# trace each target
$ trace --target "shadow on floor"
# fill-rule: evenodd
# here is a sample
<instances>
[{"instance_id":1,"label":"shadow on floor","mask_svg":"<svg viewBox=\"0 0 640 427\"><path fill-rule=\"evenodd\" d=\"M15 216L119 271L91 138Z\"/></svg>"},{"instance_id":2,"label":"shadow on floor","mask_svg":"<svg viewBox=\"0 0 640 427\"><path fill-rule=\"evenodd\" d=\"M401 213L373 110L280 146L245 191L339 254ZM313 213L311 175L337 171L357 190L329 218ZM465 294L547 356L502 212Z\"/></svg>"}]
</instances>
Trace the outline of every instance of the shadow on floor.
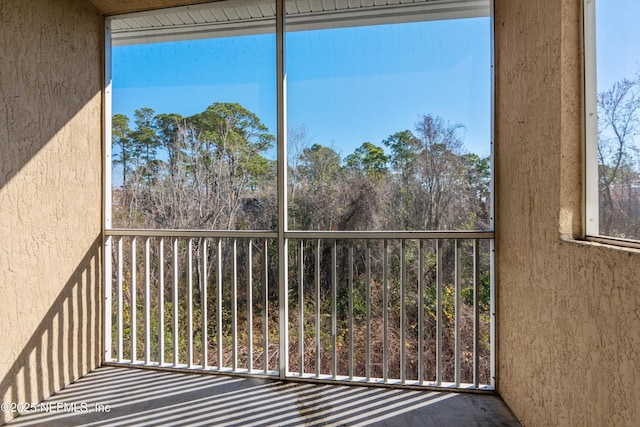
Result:
<instances>
[{"instance_id":1,"label":"shadow on floor","mask_svg":"<svg viewBox=\"0 0 640 427\"><path fill-rule=\"evenodd\" d=\"M190 374L114 367L103 367L87 375L37 406L34 411L22 415L10 422L8 426L231 426L265 425L272 426L327 426L332 425L413 426L520 426L518 422L499 397L485 394L419 391L368 387L300 383L263 379L252 379L205 374Z\"/></svg>"}]
</instances>

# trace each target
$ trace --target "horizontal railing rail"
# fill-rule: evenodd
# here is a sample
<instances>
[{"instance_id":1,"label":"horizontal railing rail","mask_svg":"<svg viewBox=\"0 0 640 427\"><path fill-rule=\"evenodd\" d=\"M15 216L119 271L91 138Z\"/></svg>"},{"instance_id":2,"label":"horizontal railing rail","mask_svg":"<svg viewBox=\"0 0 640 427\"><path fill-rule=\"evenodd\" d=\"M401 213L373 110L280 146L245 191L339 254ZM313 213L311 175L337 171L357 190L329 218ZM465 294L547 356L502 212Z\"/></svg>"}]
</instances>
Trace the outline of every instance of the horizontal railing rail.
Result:
<instances>
[{"instance_id":1,"label":"horizontal railing rail","mask_svg":"<svg viewBox=\"0 0 640 427\"><path fill-rule=\"evenodd\" d=\"M491 239L495 236L493 231L478 230L466 231L340 231L322 231L290 230L285 232L285 237L292 239L302 238L311 239L401 239ZM216 237L220 238L239 237L276 238L278 235L277 231L263 230L201 230L133 229L118 228L105 230L106 236L176 237Z\"/></svg>"},{"instance_id":2,"label":"horizontal railing rail","mask_svg":"<svg viewBox=\"0 0 640 427\"><path fill-rule=\"evenodd\" d=\"M176 230L154 229L109 229L104 232L108 236L141 237L181 237L185 238L189 237L206 238L204 237L217 238L242 238L246 237L261 238L276 238L278 234L274 231L234 230Z\"/></svg>"},{"instance_id":3,"label":"horizontal railing rail","mask_svg":"<svg viewBox=\"0 0 640 427\"><path fill-rule=\"evenodd\" d=\"M285 236L290 239L324 239L328 240L335 239L386 239L390 240L395 239L490 239L494 236L494 231L286 231Z\"/></svg>"},{"instance_id":4,"label":"horizontal railing rail","mask_svg":"<svg viewBox=\"0 0 640 427\"><path fill-rule=\"evenodd\" d=\"M279 337L288 336L288 362L286 378L313 381L363 382L371 384L484 389L494 385L493 370L494 338L493 231L289 231L285 233L288 254L287 289L279 290L278 233L271 231L227 231L111 229L106 231L112 274L112 290L107 299L111 328L110 363L261 375L279 375ZM279 324L279 293L286 292L288 299L288 324ZM287 334L281 335L281 328L287 328Z\"/></svg>"}]
</instances>

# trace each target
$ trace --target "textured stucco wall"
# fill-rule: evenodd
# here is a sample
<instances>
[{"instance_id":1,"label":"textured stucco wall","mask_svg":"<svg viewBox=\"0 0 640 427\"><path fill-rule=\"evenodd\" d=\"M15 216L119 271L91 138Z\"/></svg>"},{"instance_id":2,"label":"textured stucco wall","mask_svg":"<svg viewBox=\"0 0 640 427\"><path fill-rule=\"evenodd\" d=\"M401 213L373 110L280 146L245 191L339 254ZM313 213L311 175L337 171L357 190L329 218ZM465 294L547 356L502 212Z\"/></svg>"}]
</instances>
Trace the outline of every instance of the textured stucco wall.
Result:
<instances>
[{"instance_id":1,"label":"textured stucco wall","mask_svg":"<svg viewBox=\"0 0 640 427\"><path fill-rule=\"evenodd\" d=\"M100 11L106 15L120 14L124 13L141 11L171 7L189 5L193 4L211 2L211 0L129 0L125 1L121 0L90 0Z\"/></svg>"},{"instance_id":2,"label":"textured stucco wall","mask_svg":"<svg viewBox=\"0 0 640 427\"><path fill-rule=\"evenodd\" d=\"M0 399L4 402L37 402L94 367L100 360L100 329L101 143L102 17L90 3L80 0L1 0L0 6ZM12 415L0 412L0 423Z\"/></svg>"},{"instance_id":3,"label":"textured stucco wall","mask_svg":"<svg viewBox=\"0 0 640 427\"><path fill-rule=\"evenodd\" d=\"M572 241L581 234L582 106L581 0L496 0L496 158L498 302L498 389L506 402L525 426L639 426L640 420L640 252Z\"/></svg>"}]
</instances>

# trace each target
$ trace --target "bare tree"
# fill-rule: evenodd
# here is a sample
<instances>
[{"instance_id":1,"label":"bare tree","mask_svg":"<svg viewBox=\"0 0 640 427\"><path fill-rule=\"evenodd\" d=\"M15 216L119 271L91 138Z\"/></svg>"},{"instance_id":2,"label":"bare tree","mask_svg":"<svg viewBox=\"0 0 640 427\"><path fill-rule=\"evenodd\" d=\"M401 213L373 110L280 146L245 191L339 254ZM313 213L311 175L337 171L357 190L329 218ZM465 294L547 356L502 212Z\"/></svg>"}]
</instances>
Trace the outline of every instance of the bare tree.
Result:
<instances>
[{"instance_id":1,"label":"bare tree","mask_svg":"<svg viewBox=\"0 0 640 427\"><path fill-rule=\"evenodd\" d=\"M633 80L625 79L615 83L611 89L598 93L598 151L600 207L600 233L605 235L627 237L640 237L640 228L638 204L640 180L638 174L638 148L633 139L638 135L640 104L640 76Z\"/></svg>"},{"instance_id":2,"label":"bare tree","mask_svg":"<svg viewBox=\"0 0 640 427\"><path fill-rule=\"evenodd\" d=\"M397 228L405 229L428 230L466 228L470 218L488 216L485 214L477 215L479 210L488 210L488 176L484 179L483 174L489 174L488 162L484 160L485 167L481 165L483 159L465 153L463 143L459 133L461 126L448 123L438 116L424 115L416 125L416 135L407 130L394 134L384 141L385 145L391 149L390 164L395 177L393 195L395 201L391 207L390 217L394 218ZM483 225L473 223L472 228ZM486 185L487 192L480 191Z\"/></svg>"}]
</instances>

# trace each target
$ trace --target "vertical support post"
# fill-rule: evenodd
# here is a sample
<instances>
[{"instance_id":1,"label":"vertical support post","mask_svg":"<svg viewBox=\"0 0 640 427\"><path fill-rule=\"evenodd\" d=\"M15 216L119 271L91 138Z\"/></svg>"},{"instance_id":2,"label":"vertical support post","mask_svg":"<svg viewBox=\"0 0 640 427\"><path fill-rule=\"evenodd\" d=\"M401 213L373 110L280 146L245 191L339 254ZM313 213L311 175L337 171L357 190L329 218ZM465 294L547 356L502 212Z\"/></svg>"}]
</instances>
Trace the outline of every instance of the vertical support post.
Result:
<instances>
[{"instance_id":1,"label":"vertical support post","mask_svg":"<svg viewBox=\"0 0 640 427\"><path fill-rule=\"evenodd\" d=\"M103 221L102 225L103 249L102 257L104 266L103 277L104 288L103 301L103 362L112 359L112 273L112 238L104 232L112 228L112 184L111 180L112 146L112 82L111 59L111 18L105 18L104 35L104 89L103 108L104 112L103 121L103 168L102 172L104 185L103 192ZM123 350L120 344L118 350L118 359L121 360Z\"/></svg>"},{"instance_id":2,"label":"vertical support post","mask_svg":"<svg viewBox=\"0 0 640 427\"><path fill-rule=\"evenodd\" d=\"M288 229L287 220L287 162L286 119L286 81L285 58L285 27L286 5L285 0L276 0L276 27L277 117L277 165L278 209L278 255L279 275L278 279L279 287L279 375L280 379L284 379L288 371L288 244L286 233Z\"/></svg>"},{"instance_id":3,"label":"vertical support post","mask_svg":"<svg viewBox=\"0 0 640 427\"><path fill-rule=\"evenodd\" d=\"M492 69L491 78L491 182L490 205L490 230L495 232L495 224L496 220L495 209L496 202L495 187L495 80L495 0L490 0L490 4L491 14L490 18L491 50L491 65ZM490 371L491 385L494 390L496 389L496 354L497 350L496 333L496 312L495 299L497 299L495 277L496 272L495 259L495 237L490 240ZM588 54L589 48L585 45L585 55ZM594 190L597 192L597 184Z\"/></svg>"},{"instance_id":4,"label":"vertical support post","mask_svg":"<svg viewBox=\"0 0 640 427\"><path fill-rule=\"evenodd\" d=\"M495 0L490 0L491 6L491 15L489 20L491 39L491 196L490 204L491 208L491 220L489 224L489 229L495 233L496 225L495 168L495 104L495 41ZM489 334L490 356L491 386L496 390L496 334L495 327L496 315L495 300L496 296L495 287L495 267L494 263L495 255L495 238L490 239L490 255L491 261L489 275L490 285L490 330ZM589 49L585 47L585 55ZM594 188L598 188L597 183ZM587 218L584 214L582 218Z\"/></svg>"}]
</instances>

